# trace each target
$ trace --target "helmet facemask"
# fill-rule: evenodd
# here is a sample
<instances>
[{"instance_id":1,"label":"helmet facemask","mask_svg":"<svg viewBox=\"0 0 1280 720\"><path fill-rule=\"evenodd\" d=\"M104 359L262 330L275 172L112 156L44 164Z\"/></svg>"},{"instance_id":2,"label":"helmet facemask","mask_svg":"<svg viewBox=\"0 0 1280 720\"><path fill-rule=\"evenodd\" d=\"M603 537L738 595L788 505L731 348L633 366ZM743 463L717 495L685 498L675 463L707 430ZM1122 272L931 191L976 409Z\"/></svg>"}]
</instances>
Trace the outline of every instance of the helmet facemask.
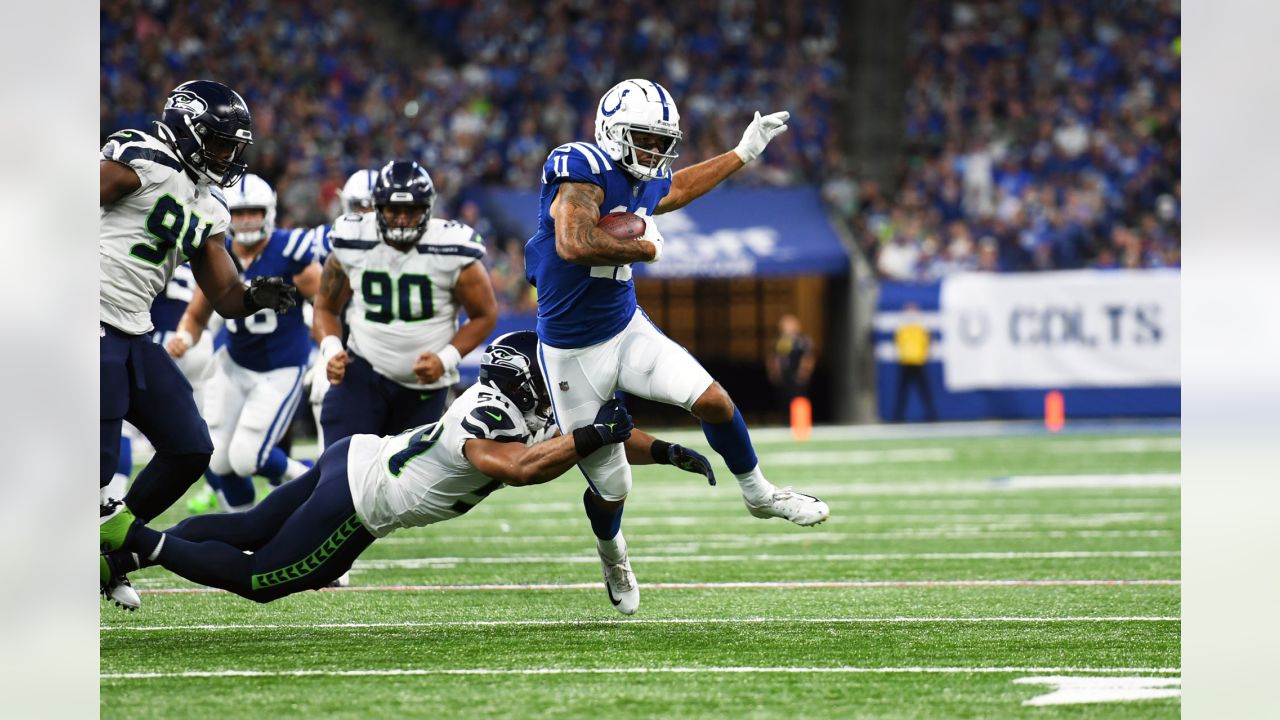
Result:
<instances>
[{"instance_id":1,"label":"helmet facemask","mask_svg":"<svg viewBox=\"0 0 1280 720\"><path fill-rule=\"evenodd\" d=\"M247 163L241 159L251 140L237 138L215 130L204 124L193 124L189 115L185 119L199 145L198 149L189 161L199 173L221 187L229 187L238 182L247 170Z\"/></svg>"},{"instance_id":2,"label":"helmet facemask","mask_svg":"<svg viewBox=\"0 0 1280 720\"><path fill-rule=\"evenodd\" d=\"M414 247L425 232L432 210L432 203L396 201L394 196L402 193L393 193L391 202L374 205L379 230L382 240L396 249L405 252ZM408 221L404 219L406 209L410 211ZM409 200L413 200L411 193L403 193ZM393 218L388 218L388 210L392 213Z\"/></svg>"},{"instance_id":3,"label":"helmet facemask","mask_svg":"<svg viewBox=\"0 0 1280 720\"><path fill-rule=\"evenodd\" d=\"M610 136L623 147L623 157L618 161L628 172L642 180L649 180L669 175L673 161L678 157L677 148L682 139L681 131L648 126L625 124L619 124L610 128Z\"/></svg>"},{"instance_id":4,"label":"helmet facemask","mask_svg":"<svg viewBox=\"0 0 1280 720\"><path fill-rule=\"evenodd\" d=\"M254 246L267 237L268 233L267 224L269 210L265 207L246 206L234 208L231 212L231 230L233 241L245 246Z\"/></svg>"}]
</instances>

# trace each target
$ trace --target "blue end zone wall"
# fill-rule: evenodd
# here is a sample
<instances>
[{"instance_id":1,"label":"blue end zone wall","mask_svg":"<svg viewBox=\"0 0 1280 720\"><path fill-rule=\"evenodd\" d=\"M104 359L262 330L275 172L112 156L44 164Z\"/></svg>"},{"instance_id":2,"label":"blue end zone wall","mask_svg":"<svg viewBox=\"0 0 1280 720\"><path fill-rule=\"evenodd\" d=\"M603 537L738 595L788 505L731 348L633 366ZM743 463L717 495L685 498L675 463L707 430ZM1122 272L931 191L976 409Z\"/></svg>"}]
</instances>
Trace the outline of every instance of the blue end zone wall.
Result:
<instances>
[{"instance_id":1,"label":"blue end zone wall","mask_svg":"<svg viewBox=\"0 0 1280 720\"><path fill-rule=\"evenodd\" d=\"M939 420L966 420L991 418L1032 419L1044 417L1044 395L1055 388L946 392L944 384L942 359L931 359L925 366ZM1180 417L1180 386L1153 386L1129 388L1062 388L1067 418L1136 417ZM877 312L899 312L907 302L914 302L925 317L939 313L940 285L884 282L881 286ZM877 352L876 371L877 413L882 420L895 420L900 366ZM908 395L904 415L906 421L922 421L926 419L925 405L917 390L912 388ZM873 331L873 345L879 347L893 343L893 331L876 327ZM937 344L940 339L940 333L934 326L930 335Z\"/></svg>"}]
</instances>

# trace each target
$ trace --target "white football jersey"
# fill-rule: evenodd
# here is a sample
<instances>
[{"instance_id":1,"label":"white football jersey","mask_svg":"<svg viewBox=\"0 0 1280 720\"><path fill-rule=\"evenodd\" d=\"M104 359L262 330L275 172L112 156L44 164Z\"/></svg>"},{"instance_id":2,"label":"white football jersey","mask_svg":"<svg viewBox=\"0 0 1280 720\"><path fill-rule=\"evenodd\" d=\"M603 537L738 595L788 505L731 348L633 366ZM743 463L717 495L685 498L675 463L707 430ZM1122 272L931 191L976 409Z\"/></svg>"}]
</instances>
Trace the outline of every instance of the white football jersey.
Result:
<instances>
[{"instance_id":1,"label":"white football jersey","mask_svg":"<svg viewBox=\"0 0 1280 720\"><path fill-rule=\"evenodd\" d=\"M346 317L350 330L349 345L354 352L367 360L378 373L408 388L433 389L455 385L460 379L456 368L429 385L420 384L411 369L421 352L439 352L457 332L459 309L452 292L461 271L484 256L483 241L474 229L458 221L431 219L418 245L404 253L380 241L375 213L347 214L336 221L330 233L333 252L349 279L352 291L352 305Z\"/></svg>"},{"instance_id":2,"label":"white football jersey","mask_svg":"<svg viewBox=\"0 0 1280 720\"><path fill-rule=\"evenodd\" d=\"M508 398L484 383L476 383L458 397L438 422L408 430L401 434L384 438L373 435L352 435L348 455L348 479L357 514L371 534L379 538L398 528L423 526L450 519L465 513L504 484L480 473L464 456L463 447L467 440L475 438L530 444L554 435L554 426L549 420L547 426L531 432L522 414Z\"/></svg>"},{"instance_id":3,"label":"white football jersey","mask_svg":"<svg viewBox=\"0 0 1280 720\"><path fill-rule=\"evenodd\" d=\"M169 147L153 136L137 130L125 130L113 134L101 150L100 159L113 160L131 166L142 183L138 190L101 209L100 222L100 320L126 333L143 334L152 331L150 308L155 297L164 290L176 267L188 261L210 237L225 232L231 218L221 190L205 181L193 181Z\"/></svg>"}]
</instances>

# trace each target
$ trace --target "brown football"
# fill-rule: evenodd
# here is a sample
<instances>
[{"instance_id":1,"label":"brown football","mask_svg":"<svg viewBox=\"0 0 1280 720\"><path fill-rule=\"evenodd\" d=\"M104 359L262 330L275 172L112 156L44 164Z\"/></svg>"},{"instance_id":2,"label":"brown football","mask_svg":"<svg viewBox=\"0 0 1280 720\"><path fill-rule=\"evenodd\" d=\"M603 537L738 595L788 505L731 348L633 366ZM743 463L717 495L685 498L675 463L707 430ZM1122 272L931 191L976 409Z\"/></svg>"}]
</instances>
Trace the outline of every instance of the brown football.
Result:
<instances>
[{"instance_id":1,"label":"brown football","mask_svg":"<svg viewBox=\"0 0 1280 720\"><path fill-rule=\"evenodd\" d=\"M645 221L636 214L625 212L614 212L601 217L596 226L617 239L636 239L645 233Z\"/></svg>"}]
</instances>

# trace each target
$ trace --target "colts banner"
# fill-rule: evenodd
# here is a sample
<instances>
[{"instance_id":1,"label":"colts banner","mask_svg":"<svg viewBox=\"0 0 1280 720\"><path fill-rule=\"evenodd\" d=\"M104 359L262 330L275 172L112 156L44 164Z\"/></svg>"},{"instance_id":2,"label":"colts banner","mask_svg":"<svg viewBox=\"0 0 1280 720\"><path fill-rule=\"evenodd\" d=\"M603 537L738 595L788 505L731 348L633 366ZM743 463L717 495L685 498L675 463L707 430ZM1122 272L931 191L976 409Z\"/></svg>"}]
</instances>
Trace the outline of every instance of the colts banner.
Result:
<instances>
[{"instance_id":1,"label":"colts banner","mask_svg":"<svg viewBox=\"0 0 1280 720\"><path fill-rule=\"evenodd\" d=\"M942 282L940 300L943 336L946 340L945 383L948 391L987 389L1173 386L1180 385L1180 329L1179 272L1162 270L1108 271L1089 270L1019 274L966 273L950 276Z\"/></svg>"}]
</instances>

